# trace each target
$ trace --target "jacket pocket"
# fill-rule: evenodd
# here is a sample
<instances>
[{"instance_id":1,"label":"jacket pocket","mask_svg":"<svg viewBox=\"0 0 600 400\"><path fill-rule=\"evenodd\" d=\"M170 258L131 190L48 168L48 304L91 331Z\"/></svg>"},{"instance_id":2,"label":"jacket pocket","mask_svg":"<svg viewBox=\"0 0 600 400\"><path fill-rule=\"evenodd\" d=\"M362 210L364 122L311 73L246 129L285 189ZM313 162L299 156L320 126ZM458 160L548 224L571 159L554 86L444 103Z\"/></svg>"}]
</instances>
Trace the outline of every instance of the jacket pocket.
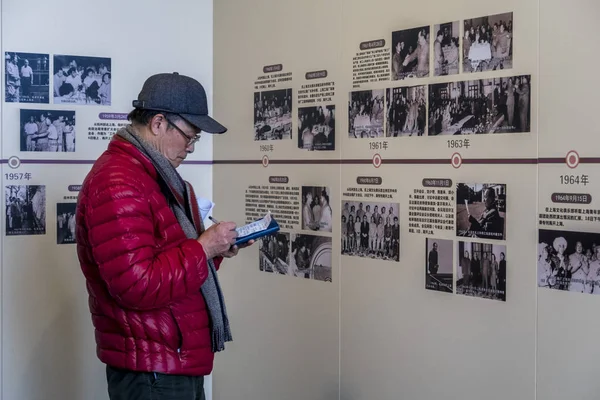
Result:
<instances>
[{"instance_id":1,"label":"jacket pocket","mask_svg":"<svg viewBox=\"0 0 600 400\"><path fill-rule=\"evenodd\" d=\"M169 309L172 318L175 325L177 338L177 347L175 350L179 353L181 352L183 345L183 334L181 328L173 310L170 306Z\"/></svg>"}]
</instances>

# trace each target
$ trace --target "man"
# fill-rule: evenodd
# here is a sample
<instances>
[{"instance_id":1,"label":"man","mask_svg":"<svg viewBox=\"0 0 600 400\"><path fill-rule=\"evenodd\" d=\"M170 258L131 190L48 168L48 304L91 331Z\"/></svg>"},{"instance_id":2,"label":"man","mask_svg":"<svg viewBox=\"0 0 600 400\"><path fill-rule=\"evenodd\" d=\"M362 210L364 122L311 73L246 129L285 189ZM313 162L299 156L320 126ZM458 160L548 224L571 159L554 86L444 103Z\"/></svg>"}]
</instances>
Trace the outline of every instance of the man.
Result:
<instances>
[{"instance_id":1,"label":"man","mask_svg":"<svg viewBox=\"0 0 600 400\"><path fill-rule=\"evenodd\" d=\"M23 94L25 96L30 96L30 91L33 84L33 79L34 77L32 68L30 67L29 60L25 59L23 67L22 65L20 72L22 80Z\"/></svg>"},{"instance_id":2,"label":"man","mask_svg":"<svg viewBox=\"0 0 600 400\"><path fill-rule=\"evenodd\" d=\"M18 66L18 58L16 54L13 59L8 53L6 56L6 102L20 102L20 97L21 81L20 72Z\"/></svg>"},{"instance_id":3,"label":"man","mask_svg":"<svg viewBox=\"0 0 600 400\"><path fill-rule=\"evenodd\" d=\"M53 123L53 124L56 129L56 150L52 151L63 152L65 147L64 144L64 130L66 126L65 119L66 118L62 115L61 115L57 117L57 118ZM52 148L52 143L51 146Z\"/></svg>"},{"instance_id":4,"label":"man","mask_svg":"<svg viewBox=\"0 0 600 400\"><path fill-rule=\"evenodd\" d=\"M439 268L438 255L438 247L437 243L433 242L433 247L429 254L428 261L428 270L429 274L437 274L438 268Z\"/></svg>"},{"instance_id":5,"label":"man","mask_svg":"<svg viewBox=\"0 0 600 400\"><path fill-rule=\"evenodd\" d=\"M399 221L398 217L394 216L394 224L392 228L392 241L393 251L392 256L395 260L399 261L400 243L400 232ZM392 208L390 208L390 212L393 216L392 209Z\"/></svg>"},{"instance_id":6,"label":"man","mask_svg":"<svg viewBox=\"0 0 600 400\"><path fill-rule=\"evenodd\" d=\"M442 42L444 38L444 33L440 29L437 33L437 37L434 43L434 60L435 76L439 76L443 75L444 55L442 51Z\"/></svg>"},{"instance_id":7,"label":"man","mask_svg":"<svg viewBox=\"0 0 600 400\"><path fill-rule=\"evenodd\" d=\"M396 42L395 51L392 57L392 80L401 80L402 78L401 74L403 70L403 62L406 55L404 49L405 45L403 41Z\"/></svg>"},{"instance_id":8,"label":"man","mask_svg":"<svg viewBox=\"0 0 600 400\"><path fill-rule=\"evenodd\" d=\"M26 151L31 152L35 150L35 144L33 140L34 135L37 134L38 130L38 126L36 122L35 123L35 118L34 116L30 116L30 121L24 125L24 129L26 137Z\"/></svg>"},{"instance_id":9,"label":"man","mask_svg":"<svg viewBox=\"0 0 600 400\"><path fill-rule=\"evenodd\" d=\"M344 206L344 208L342 212L342 216L347 220L350 214L349 205L350 204L346 202Z\"/></svg>"},{"instance_id":10,"label":"man","mask_svg":"<svg viewBox=\"0 0 600 400\"><path fill-rule=\"evenodd\" d=\"M201 132L224 133L227 129L208 116L206 94L201 84L192 78L174 73L154 75L146 81L128 118L132 123L118 131L85 179L78 199L76 239L79 260L86 279L99 359L107 365L108 392L111 400L163 400L170 399L193 400L204 399L203 377L212 372L214 353L222 350L231 337L226 309L216 273L224 257L237 255L235 224L231 222L218 223L205 230L193 188L181 178L176 169L193 150Z\"/></svg>"},{"instance_id":11,"label":"man","mask_svg":"<svg viewBox=\"0 0 600 400\"><path fill-rule=\"evenodd\" d=\"M312 207L313 200L313 196L311 192L307 192L305 199L305 203L303 207L303 215L304 229L311 230L316 230L315 220Z\"/></svg>"},{"instance_id":12,"label":"man","mask_svg":"<svg viewBox=\"0 0 600 400\"><path fill-rule=\"evenodd\" d=\"M362 201L359 205L359 209L357 211L357 217L361 220L363 220L364 214L363 205Z\"/></svg>"}]
</instances>

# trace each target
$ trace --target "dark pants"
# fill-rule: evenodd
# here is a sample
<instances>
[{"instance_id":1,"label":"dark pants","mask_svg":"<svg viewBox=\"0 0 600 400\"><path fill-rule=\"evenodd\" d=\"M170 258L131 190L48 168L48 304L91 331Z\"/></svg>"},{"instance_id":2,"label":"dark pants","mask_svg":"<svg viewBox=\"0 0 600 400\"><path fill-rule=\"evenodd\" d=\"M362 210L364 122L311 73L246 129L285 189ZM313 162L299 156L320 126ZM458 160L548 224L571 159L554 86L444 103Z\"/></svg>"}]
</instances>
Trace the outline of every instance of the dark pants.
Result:
<instances>
[{"instance_id":1,"label":"dark pants","mask_svg":"<svg viewBox=\"0 0 600 400\"><path fill-rule=\"evenodd\" d=\"M189 376L158 374L151 373L127 371L107 366L106 370L108 385L108 391L110 400L205 400L204 389L204 376Z\"/></svg>"}]
</instances>

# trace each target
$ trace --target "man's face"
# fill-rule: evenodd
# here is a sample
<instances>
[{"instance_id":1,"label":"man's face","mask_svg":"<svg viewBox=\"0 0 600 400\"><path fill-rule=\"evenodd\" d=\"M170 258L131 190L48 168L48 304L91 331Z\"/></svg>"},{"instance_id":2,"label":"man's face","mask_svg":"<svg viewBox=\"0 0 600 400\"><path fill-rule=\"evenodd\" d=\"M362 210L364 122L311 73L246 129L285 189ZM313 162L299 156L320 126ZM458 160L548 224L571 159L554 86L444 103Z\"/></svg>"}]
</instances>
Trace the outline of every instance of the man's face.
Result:
<instances>
[{"instance_id":1,"label":"man's face","mask_svg":"<svg viewBox=\"0 0 600 400\"><path fill-rule=\"evenodd\" d=\"M189 142L200 133L200 132L184 120L173 120L171 121L176 127L170 126L168 122L164 116L159 114L152 119L151 125L151 129L157 138L157 148L169 161L176 169L184 161L188 154L192 153L195 149L195 145Z\"/></svg>"},{"instance_id":2,"label":"man's face","mask_svg":"<svg viewBox=\"0 0 600 400\"><path fill-rule=\"evenodd\" d=\"M483 199L486 207L489 208L493 205L494 199L494 194L492 194L492 189L488 189L484 191L484 197Z\"/></svg>"}]
</instances>

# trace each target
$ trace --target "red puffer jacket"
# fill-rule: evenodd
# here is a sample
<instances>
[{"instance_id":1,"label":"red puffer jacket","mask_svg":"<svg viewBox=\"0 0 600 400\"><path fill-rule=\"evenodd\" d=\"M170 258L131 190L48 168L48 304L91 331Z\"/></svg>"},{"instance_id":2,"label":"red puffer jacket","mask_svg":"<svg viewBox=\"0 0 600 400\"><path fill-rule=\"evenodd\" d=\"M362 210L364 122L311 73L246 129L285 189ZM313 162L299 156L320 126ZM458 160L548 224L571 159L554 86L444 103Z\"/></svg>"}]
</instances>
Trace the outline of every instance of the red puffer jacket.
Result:
<instances>
[{"instance_id":1,"label":"red puffer jacket","mask_svg":"<svg viewBox=\"0 0 600 400\"><path fill-rule=\"evenodd\" d=\"M115 137L104 154L99 158L84 181L77 207L77 249L81 267L86 279L90 307L97 345L97 355L102 362L113 367L136 371L191 375L209 375L213 367L208 311L200 289L208 274L207 260L202 246L195 240L187 239L159 188L157 172L149 160L130 143ZM214 259L217 268L223 259Z\"/></svg>"}]
</instances>

